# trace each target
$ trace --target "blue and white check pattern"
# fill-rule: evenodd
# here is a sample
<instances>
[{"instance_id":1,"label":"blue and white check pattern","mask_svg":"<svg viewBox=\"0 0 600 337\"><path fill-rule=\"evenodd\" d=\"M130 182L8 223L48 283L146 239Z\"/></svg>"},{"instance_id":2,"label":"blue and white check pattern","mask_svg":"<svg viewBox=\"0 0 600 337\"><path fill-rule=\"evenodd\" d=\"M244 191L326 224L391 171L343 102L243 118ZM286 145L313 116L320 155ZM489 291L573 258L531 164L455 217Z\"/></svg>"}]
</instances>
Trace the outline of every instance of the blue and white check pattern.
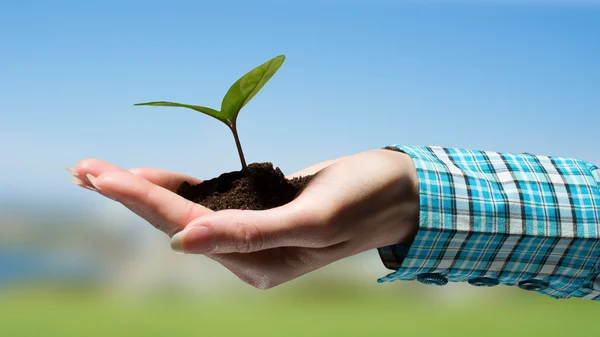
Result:
<instances>
[{"instance_id":1,"label":"blue and white check pattern","mask_svg":"<svg viewBox=\"0 0 600 337\"><path fill-rule=\"evenodd\" d=\"M600 170L595 166L581 160L525 154L514 154L435 147L389 146L411 156L416 166L420 189L420 228L405 257L400 254L405 247L399 245L380 248L380 254L386 266L395 266L396 271L378 280L382 282L399 280L414 280L421 273L439 273L450 281L461 282L478 277L494 278L504 285L514 286L525 280L541 280L550 286L537 291L556 298L577 297L600 300Z\"/></svg>"}]
</instances>

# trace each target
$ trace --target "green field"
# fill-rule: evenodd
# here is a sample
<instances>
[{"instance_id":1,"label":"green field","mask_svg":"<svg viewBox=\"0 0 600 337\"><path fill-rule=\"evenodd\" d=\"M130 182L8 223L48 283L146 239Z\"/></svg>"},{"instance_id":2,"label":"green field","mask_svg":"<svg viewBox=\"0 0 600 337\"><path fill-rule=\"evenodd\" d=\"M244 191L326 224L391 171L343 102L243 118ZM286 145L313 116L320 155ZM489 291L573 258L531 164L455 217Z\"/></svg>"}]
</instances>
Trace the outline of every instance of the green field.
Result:
<instances>
[{"instance_id":1,"label":"green field","mask_svg":"<svg viewBox=\"0 0 600 337\"><path fill-rule=\"evenodd\" d=\"M264 336L479 336L558 336L599 336L597 322L600 318L600 303L577 300L558 301L535 295L507 299L502 296L487 297L468 301L436 300L419 301L415 296L391 296L381 293L368 295L332 296L317 292L286 294L255 292L242 296L232 294L219 301L219 296L182 298L152 296L134 300L92 293L32 292L28 291L0 295L0 336L59 336L63 337L88 336Z\"/></svg>"}]
</instances>

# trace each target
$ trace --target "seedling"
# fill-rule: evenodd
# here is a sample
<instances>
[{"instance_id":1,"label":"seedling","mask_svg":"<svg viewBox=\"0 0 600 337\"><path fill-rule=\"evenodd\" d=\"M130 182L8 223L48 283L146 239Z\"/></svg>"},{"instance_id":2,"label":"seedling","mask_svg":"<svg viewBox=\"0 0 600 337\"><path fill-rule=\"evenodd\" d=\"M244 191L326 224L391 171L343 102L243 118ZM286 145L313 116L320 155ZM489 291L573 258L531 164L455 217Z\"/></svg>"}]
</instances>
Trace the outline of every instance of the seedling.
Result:
<instances>
[{"instance_id":1,"label":"seedling","mask_svg":"<svg viewBox=\"0 0 600 337\"><path fill-rule=\"evenodd\" d=\"M155 106L182 107L192 109L210 116L226 124L233 134L241 163L243 169L247 169L247 167L237 130L236 120L240 111L262 88L276 72L283 63L285 59L285 55L279 55L255 68L243 76L233 84L225 95L223 99L220 112L208 107L170 102L162 101L142 103L134 104L137 106Z\"/></svg>"},{"instance_id":2,"label":"seedling","mask_svg":"<svg viewBox=\"0 0 600 337\"><path fill-rule=\"evenodd\" d=\"M233 134L242 166L242 170L224 173L213 179L205 180L198 184L191 184L185 181L178 187L176 193L186 199L204 206L215 211L226 209L242 209L263 210L281 206L293 200L308 182L311 176L296 177L288 180L280 169L276 167L270 162L246 164L236 125L237 117L240 111L261 89L276 72L284 62L286 56L280 55L255 68L243 76L232 85L223 98L220 111L208 107L162 101L156 102L140 103L135 105L178 107L188 108L210 116L226 124Z\"/></svg>"}]
</instances>

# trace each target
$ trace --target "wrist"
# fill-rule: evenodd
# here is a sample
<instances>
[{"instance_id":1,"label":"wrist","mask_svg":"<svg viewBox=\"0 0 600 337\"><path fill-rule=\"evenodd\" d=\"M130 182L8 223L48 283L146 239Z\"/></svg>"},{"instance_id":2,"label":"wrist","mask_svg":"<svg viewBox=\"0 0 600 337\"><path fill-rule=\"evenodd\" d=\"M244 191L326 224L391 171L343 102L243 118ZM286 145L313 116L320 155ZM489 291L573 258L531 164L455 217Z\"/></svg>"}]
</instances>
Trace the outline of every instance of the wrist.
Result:
<instances>
[{"instance_id":1,"label":"wrist","mask_svg":"<svg viewBox=\"0 0 600 337\"><path fill-rule=\"evenodd\" d=\"M399 244L408 245L414 240L419 228L419 220L420 202L419 183L415 165L412 159L408 154L392 149L382 149L383 154L390 159L390 164L397 172L395 184L395 195L392 201L399 208L398 217L392 230L381 243L380 247Z\"/></svg>"}]
</instances>

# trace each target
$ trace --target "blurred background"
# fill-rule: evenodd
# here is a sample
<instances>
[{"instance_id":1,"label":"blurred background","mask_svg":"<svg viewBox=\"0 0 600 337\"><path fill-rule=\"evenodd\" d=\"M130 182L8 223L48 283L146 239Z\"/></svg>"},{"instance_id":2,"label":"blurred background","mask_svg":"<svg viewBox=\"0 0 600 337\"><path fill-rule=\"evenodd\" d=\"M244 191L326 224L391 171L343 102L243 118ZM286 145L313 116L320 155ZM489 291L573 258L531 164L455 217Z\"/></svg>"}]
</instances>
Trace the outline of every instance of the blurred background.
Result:
<instances>
[{"instance_id":1,"label":"blurred background","mask_svg":"<svg viewBox=\"0 0 600 337\"><path fill-rule=\"evenodd\" d=\"M168 238L118 204L71 184L64 169L87 157L101 158L126 168L151 166L185 173L207 179L240 168L232 136L223 125L191 110L132 107L135 102L162 100L219 107L222 96L237 77L277 54L287 54L284 66L242 112L237 124L248 162L272 161L286 173L329 159L391 144L434 145L576 157L600 164L600 0L457 1L315 0L294 1L0 1L0 336L172 336L195 335L233 336L365 336L388 335L433 336L596 336L600 304L575 299L559 301L507 287L480 289L457 283L436 289L413 282L377 284L375 279L386 274L375 250L350 258L269 291L253 290L213 262L200 256L179 256L170 251Z\"/></svg>"}]
</instances>

